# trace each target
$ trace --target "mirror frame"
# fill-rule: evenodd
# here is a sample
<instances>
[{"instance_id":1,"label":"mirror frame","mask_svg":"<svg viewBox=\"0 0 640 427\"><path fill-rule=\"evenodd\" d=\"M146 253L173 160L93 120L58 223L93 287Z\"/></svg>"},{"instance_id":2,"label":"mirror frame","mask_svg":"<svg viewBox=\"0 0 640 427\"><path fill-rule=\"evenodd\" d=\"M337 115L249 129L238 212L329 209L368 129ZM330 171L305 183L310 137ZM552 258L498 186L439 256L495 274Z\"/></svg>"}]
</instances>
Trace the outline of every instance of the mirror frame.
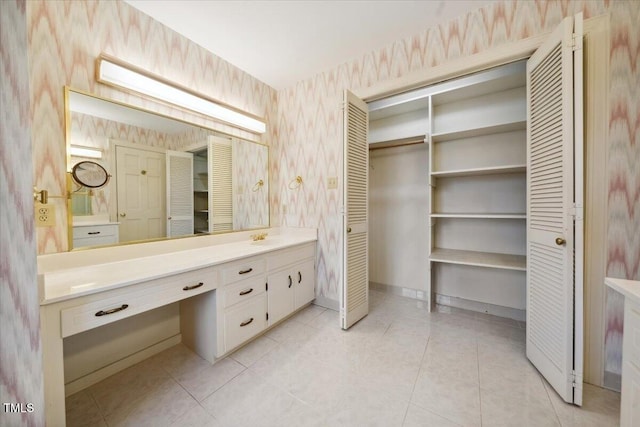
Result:
<instances>
[{"instance_id":1,"label":"mirror frame","mask_svg":"<svg viewBox=\"0 0 640 427\"><path fill-rule=\"evenodd\" d=\"M256 140L238 136L202 125L143 108L138 106L126 103L65 85L63 88L64 94L65 144L66 162L66 188L67 230L68 248L67 252L121 246L170 240L231 233L253 230L265 230L271 228L271 171L270 167L271 161L271 147L267 144ZM267 197L268 210L267 214L268 222L266 226L249 229L203 233L172 237L164 237L122 242L104 245L73 248L73 228L72 197L74 181L70 150L71 144L71 122L70 97L71 92L90 97L161 117L213 132L218 135L238 139L265 147L267 151L267 178L269 185ZM192 114L194 113L172 105L173 108Z\"/></svg>"}]
</instances>

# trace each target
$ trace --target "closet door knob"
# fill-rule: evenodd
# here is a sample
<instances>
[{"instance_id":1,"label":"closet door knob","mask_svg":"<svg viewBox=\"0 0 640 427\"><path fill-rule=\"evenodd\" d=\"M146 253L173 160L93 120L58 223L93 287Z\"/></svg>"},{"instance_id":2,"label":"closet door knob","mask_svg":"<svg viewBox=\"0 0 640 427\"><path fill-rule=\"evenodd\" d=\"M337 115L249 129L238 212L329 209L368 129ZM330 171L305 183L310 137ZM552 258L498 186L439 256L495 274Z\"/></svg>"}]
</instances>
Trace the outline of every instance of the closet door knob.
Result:
<instances>
[{"instance_id":1,"label":"closet door knob","mask_svg":"<svg viewBox=\"0 0 640 427\"><path fill-rule=\"evenodd\" d=\"M347 229L347 233L351 233L352 230L351 227L348 227Z\"/></svg>"},{"instance_id":2,"label":"closet door knob","mask_svg":"<svg viewBox=\"0 0 640 427\"><path fill-rule=\"evenodd\" d=\"M557 245L561 246L564 245L566 242L566 240L560 237L559 237L555 239L556 246Z\"/></svg>"}]
</instances>

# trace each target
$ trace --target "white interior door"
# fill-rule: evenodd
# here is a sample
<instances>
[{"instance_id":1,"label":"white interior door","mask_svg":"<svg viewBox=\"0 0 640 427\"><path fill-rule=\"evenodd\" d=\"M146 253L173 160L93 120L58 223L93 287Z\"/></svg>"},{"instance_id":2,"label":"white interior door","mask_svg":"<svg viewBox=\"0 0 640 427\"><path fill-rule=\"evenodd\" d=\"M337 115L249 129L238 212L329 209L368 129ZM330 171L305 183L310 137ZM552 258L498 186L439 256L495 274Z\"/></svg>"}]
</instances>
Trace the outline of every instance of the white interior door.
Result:
<instances>
[{"instance_id":1,"label":"white interior door","mask_svg":"<svg viewBox=\"0 0 640 427\"><path fill-rule=\"evenodd\" d=\"M209 211L209 232L233 231L233 191L232 168L232 148L231 139L219 137L210 136L208 144L208 157L209 201L208 205Z\"/></svg>"},{"instance_id":2,"label":"white interior door","mask_svg":"<svg viewBox=\"0 0 640 427\"><path fill-rule=\"evenodd\" d=\"M528 132L527 211L527 318L526 355L565 401L580 405L582 400L583 321L582 316L582 184L582 69L581 54L574 65L574 39L578 40L576 52L580 53L582 36L581 16L577 16L575 26L573 17L566 18L527 63Z\"/></svg>"},{"instance_id":3,"label":"white interior door","mask_svg":"<svg viewBox=\"0 0 640 427\"><path fill-rule=\"evenodd\" d=\"M122 146L116 146L116 186L118 219L120 223L119 234L121 242L131 241L162 237L166 236L165 168L165 153L145 150Z\"/></svg>"},{"instance_id":4,"label":"white interior door","mask_svg":"<svg viewBox=\"0 0 640 427\"><path fill-rule=\"evenodd\" d=\"M368 226L367 222L368 210L368 181L369 159L367 134L369 121L367 104L348 91L344 93L344 132L343 136L344 156L344 177L343 182L344 210L343 234L344 238L343 259L343 282L341 300L341 327L346 330L359 320L368 314Z\"/></svg>"},{"instance_id":5,"label":"white interior door","mask_svg":"<svg viewBox=\"0 0 640 427\"><path fill-rule=\"evenodd\" d=\"M193 170L193 154L188 152L181 152L168 150L166 154L167 222L167 236L170 237L193 234L194 230Z\"/></svg>"}]
</instances>

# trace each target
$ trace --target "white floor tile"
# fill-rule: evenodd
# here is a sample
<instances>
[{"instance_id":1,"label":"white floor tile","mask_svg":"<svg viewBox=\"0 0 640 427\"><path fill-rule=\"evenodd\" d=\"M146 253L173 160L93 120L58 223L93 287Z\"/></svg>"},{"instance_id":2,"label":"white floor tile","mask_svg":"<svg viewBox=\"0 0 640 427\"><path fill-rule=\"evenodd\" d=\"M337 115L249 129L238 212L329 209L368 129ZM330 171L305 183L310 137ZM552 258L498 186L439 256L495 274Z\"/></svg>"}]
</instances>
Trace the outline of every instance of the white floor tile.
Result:
<instances>
[{"instance_id":1,"label":"white floor tile","mask_svg":"<svg viewBox=\"0 0 640 427\"><path fill-rule=\"evenodd\" d=\"M565 404L525 357L525 323L438 305L436 312L428 313L423 302L371 290L370 314L347 331L340 330L338 312L311 305L248 345L213 365L196 355L183 345L177 345L66 399L68 426L132 425L217 427L248 426L254 427L323 426L516 426L613 427L619 424L620 394L584 384L584 407Z\"/></svg>"}]
</instances>

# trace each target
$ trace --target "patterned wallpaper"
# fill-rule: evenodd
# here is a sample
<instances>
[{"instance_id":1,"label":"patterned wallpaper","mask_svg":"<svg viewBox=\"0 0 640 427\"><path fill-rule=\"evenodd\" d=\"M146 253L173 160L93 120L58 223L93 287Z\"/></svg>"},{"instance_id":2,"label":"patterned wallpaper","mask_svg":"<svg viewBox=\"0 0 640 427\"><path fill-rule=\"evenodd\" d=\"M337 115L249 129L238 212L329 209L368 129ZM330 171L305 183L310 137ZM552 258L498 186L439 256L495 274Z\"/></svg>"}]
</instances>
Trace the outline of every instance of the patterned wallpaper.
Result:
<instances>
[{"instance_id":1,"label":"patterned wallpaper","mask_svg":"<svg viewBox=\"0 0 640 427\"><path fill-rule=\"evenodd\" d=\"M269 209L268 148L264 146L234 139L232 147L232 162L233 166L232 173L234 198L233 203L233 226L234 230L264 227L269 224ZM258 187L257 183L260 179L265 184Z\"/></svg>"},{"instance_id":2,"label":"patterned wallpaper","mask_svg":"<svg viewBox=\"0 0 640 427\"><path fill-rule=\"evenodd\" d=\"M611 12L611 23L609 147L609 206L607 275L630 279L640 279L640 151L640 83L640 34L636 26L640 19L640 2L634 1L501 1L428 29L414 36L399 40L339 66L320 73L278 93L277 135L273 138L271 162L272 180L272 223L301 226L318 227L319 245L317 295L334 305L339 298L341 275L342 240L340 211L342 195L340 190L327 190L327 177L337 176L342 182L341 99L343 89L355 90L476 53L551 30L558 25L562 18L583 11L585 19L607 12ZM610 298L607 319L607 352L618 354L622 312L619 299ZM298 190L290 190L286 185L297 173L304 177L304 186ZM612 357L610 369L619 370L619 360Z\"/></svg>"},{"instance_id":3,"label":"patterned wallpaper","mask_svg":"<svg viewBox=\"0 0 640 427\"><path fill-rule=\"evenodd\" d=\"M109 203L112 191L116 190L115 173L110 162L111 154L109 140L114 139L142 145L171 150L180 150L184 147L198 141L206 141L207 135L214 134L214 132L194 126L192 130L187 131L176 134L169 134L154 130L133 126L80 113L72 112L70 123L70 140L72 144L101 149L104 156L99 160L75 157L71 158L71 165L83 160L92 160L102 165L109 173L113 175L110 184L103 188L94 190L91 202L93 214L109 214ZM80 188L74 184L72 191Z\"/></svg>"},{"instance_id":4,"label":"patterned wallpaper","mask_svg":"<svg viewBox=\"0 0 640 427\"><path fill-rule=\"evenodd\" d=\"M27 49L27 37L26 2L22 0L0 1L0 109L2 116L0 123L0 261L0 324L2 328L0 343L0 403L22 404L23 412L8 413L4 407L0 410L0 426L44 426L44 400L43 389L38 288L36 284L36 248L32 192L31 119L29 112L29 100L28 61L24 53ZM33 405L29 413L29 403Z\"/></svg>"},{"instance_id":5,"label":"patterned wallpaper","mask_svg":"<svg viewBox=\"0 0 640 427\"><path fill-rule=\"evenodd\" d=\"M99 84L95 82L95 60L100 53L109 54L187 87L258 116L264 117L270 130L275 116L275 90L121 1L48 1L34 0L26 3L28 33L31 118L37 125L32 128L33 145L34 181L37 186L49 190L50 196L62 196L65 191L66 156L65 151L63 85L158 112L243 138L268 143L274 135L269 131L262 137L189 113ZM63 198L50 197L58 212L56 227L37 229L37 247L40 254L68 250L66 204Z\"/></svg>"},{"instance_id":6,"label":"patterned wallpaper","mask_svg":"<svg viewBox=\"0 0 640 427\"><path fill-rule=\"evenodd\" d=\"M270 158L272 225L285 225L319 227L319 238L317 294L326 301L337 301L341 276L341 190L328 190L326 184L328 177L338 177L342 181L341 100L342 90L363 88L391 79L551 30L566 16L582 11L586 18L611 12L609 151L609 201L607 275L632 279L640 279L640 184L638 131L640 127L639 64L640 36L636 28L640 18L640 1L603 0L585 1L564 0L560 1L501 1L382 47L278 92L123 3L108 1L28 1L26 11L28 32L31 102L33 153L35 183L55 195L63 194L65 165L62 86L66 85L181 118L189 118L201 124L241 137L257 138L252 135L182 112L94 83L94 59L102 52L112 55L266 119L269 132L260 140L272 146ZM58 215L58 225L53 228L39 228L37 238L38 254L67 249L65 215ZM610 297L607 321L607 342L614 344L621 331L620 304ZM298 174L305 180L299 188L291 190L287 185Z\"/></svg>"}]
</instances>

